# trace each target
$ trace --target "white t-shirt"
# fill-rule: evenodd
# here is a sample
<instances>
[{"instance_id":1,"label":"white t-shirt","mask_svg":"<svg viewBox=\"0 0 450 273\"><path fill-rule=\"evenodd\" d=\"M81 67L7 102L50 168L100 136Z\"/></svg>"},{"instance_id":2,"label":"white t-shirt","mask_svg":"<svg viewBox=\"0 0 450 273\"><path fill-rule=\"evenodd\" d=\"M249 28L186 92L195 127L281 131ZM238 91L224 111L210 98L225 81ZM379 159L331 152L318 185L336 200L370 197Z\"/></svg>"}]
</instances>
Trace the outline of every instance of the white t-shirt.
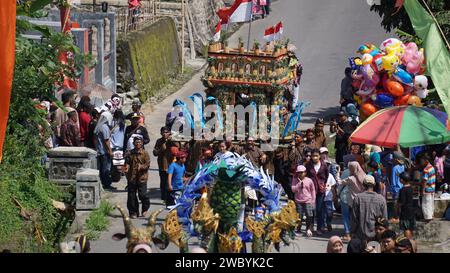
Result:
<instances>
[{"instance_id":1,"label":"white t-shirt","mask_svg":"<svg viewBox=\"0 0 450 273\"><path fill-rule=\"evenodd\" d=\"M316 174L319 170L321 166L321 163L320 162L316 164L314 164L314 168L316 172Z\"/></svg>"},{"instance_id":2,"label":"white t-shirt","mask_svg":"<svg viewBox=\"0 0 450 273\"><path fill-rule=\"evenodd\" d=\"M336 183L336 181L334 177L330 174L328 177L326 184L326 189L325 194L324 201L332 201L333 199L333 194L331 190L332 188Z\"/></svg>"}]
</instances>

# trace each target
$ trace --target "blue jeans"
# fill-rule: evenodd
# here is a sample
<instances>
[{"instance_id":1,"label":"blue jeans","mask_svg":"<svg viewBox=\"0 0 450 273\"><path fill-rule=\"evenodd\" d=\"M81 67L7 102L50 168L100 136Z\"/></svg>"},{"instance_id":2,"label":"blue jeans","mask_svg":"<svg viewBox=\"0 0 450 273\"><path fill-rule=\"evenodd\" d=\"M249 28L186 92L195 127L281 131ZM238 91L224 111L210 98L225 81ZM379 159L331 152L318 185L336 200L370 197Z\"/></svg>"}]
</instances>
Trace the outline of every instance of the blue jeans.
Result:
<instances>
[{"instance_id":1,"label":"blue jeans","mask_svg":"<svg viewBox=\"0 0 450 273\"><path fill-rule=\"evenodd\" d=\"M347 203L342 202L340 203L341 207L342 217L344 228L344 230L346 234L350 234L350 209Z\"/></svg>"},{"instance_id":2,"label":"blue jeans","mask_svg":"<svg viewBox=\"0 0 450 273\"><path fill-rule=\"evenodd\" d=\"M98 166L100 174L100 178L103 186L106 187L110 187L112 183L111 172L112 163L111 158L108 154L103 154L105 155L99 155L98 158Z\"/></svg>"},{"instance_id":3,"label":"blue jeans","mask_svg":"<svg viewBox=\"0 0 450 273\"><path fill-rule=\"evenodd\" d=\"M324 208L322 209L323 215L323 219L325 219L327 226L331 225L333 216L333 211L334 213L333 206L333 201L324 201Z\"/></svg>"},{"instance_id":4,"label":"blue jeans","mask_svg":"<svg viewBox=\"0 0 450 273\"><path fill-rule=\"evenodd\" d=\"M325 209L324 198L324 194L322 193L320 193L316 195L316 216L317 226L317 230L320 230L324 228L325 226L325 215L324 211Z\"/></svg>"}]
</instances>

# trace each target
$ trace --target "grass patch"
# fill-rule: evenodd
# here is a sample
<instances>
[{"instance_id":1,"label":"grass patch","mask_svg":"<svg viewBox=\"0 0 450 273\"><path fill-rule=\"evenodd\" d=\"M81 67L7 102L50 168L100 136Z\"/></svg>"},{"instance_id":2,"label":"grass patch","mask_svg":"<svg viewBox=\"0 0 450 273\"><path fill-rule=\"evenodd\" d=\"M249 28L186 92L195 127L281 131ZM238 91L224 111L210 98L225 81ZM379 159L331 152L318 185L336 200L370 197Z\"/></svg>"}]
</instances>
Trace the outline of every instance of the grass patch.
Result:
<instances>
[{"instance_id":1,"label":"grass patch","mask_svg":"<svg viewBox=\"0 0 450 273\"><path fill-rule=\"evenodd\" d=\"M104 231L108 229L110 222L107 216L115 209L109 202L103 200L100 204L99 208L92 211L87 219L85 224L86 230L86 235L88 239L93 240L98 239L102 231Z\"/></svg>"}]
</instances>

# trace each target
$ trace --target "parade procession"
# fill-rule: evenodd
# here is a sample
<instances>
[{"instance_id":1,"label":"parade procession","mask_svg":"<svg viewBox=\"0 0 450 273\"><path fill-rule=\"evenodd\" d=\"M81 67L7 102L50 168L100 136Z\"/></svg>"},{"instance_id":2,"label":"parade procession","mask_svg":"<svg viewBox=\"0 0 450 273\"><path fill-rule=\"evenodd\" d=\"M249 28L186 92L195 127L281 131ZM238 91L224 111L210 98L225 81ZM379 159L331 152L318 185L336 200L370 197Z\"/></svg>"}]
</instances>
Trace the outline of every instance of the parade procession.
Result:
<instances>
[{"instance_id":1,"label":"parade procession","mask_svg":"<svg viewBox=\"0 0 450 273\"><path fill-rule=\"evenodd\" d=\"M450 253L450 19L450 4L444 0L227 0L98 0L2 0L0 7L0 34L4 40L0 47L0 179L0 252L5 253L153 253L179 253L166 259L158 255L163 268L179 272L193 269L252 268L248 260L218 260L221 254L259 254L252 267L278 268L294 261L296 257L270 256L275 253ZM218 258L192 259L191 253L205 253Z\"/></svg>"}]
</instances>

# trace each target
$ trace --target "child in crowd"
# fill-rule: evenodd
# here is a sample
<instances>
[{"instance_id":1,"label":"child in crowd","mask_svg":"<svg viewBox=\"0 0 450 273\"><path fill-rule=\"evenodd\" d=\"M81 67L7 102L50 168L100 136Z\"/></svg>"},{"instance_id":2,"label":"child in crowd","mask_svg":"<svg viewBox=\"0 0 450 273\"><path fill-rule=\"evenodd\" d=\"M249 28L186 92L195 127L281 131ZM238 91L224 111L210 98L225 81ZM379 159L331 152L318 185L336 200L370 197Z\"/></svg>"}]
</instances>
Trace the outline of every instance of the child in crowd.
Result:
<instances>
[{"instance_id":1,"label":"child in crowd","mask_svg":"<svg viewBox=\"0 0 450 273\"><path fill-rule=\"evenodd\" d=\"M292 190L294 194L298 213L300 214L301 221L306 220L306 235L309 237L313 236L312 235L314 211L314 207L316 200L316 194L315 187L313 182L310 178L306 177L306 169L304 165L299 165L296 169L293 179L292 184ZM298 227L299 234L301 230L301 223Z\"/></svg>"},{"instance_id":2,"label":"child in crowd","mask_svg":"<svg viewBox=\"0 0 450 273\"><path fill-rule=\"evenodd\" d=\"M183 151L179 151L176 156L176 161L170 164L168 170L168 198L166 206L170 206L175 204L177 198L181 196L184 185L184 181L186 180L185 175L185 165L187 154Z\"/></svg>"},{"instance_id":3,"label":"child in crowd","mask_svg":"<svg viewBox=\"0 0 450 273\"><path fill-rule=\"evenodd\" d=\"M397 210L400 211L400 228L404 233L405 236L410 239L413 237L413 231L415 230L416 226L413 203L413 189L410 184L411 178L408 173L405 172L400 175L400 180L403 186L399 193L399 197L397 203Z\"/></svg>"},{"instance_id":4,"label":"child in crowd","mask_svg":"<svg viewBox=\"0 0 450 273\"><path fill-rule=\"evenodd\" d=\"M422 200L421 205L425 221L428 222L433 219L434 207L434 200L436 177L436 173L434 167L430 163L429 156L425 153L420 153L417 157L419 169L420 167L422 171L421 180L421 186L422 190L421 192Z\"/></svg>"}]
</instances>

